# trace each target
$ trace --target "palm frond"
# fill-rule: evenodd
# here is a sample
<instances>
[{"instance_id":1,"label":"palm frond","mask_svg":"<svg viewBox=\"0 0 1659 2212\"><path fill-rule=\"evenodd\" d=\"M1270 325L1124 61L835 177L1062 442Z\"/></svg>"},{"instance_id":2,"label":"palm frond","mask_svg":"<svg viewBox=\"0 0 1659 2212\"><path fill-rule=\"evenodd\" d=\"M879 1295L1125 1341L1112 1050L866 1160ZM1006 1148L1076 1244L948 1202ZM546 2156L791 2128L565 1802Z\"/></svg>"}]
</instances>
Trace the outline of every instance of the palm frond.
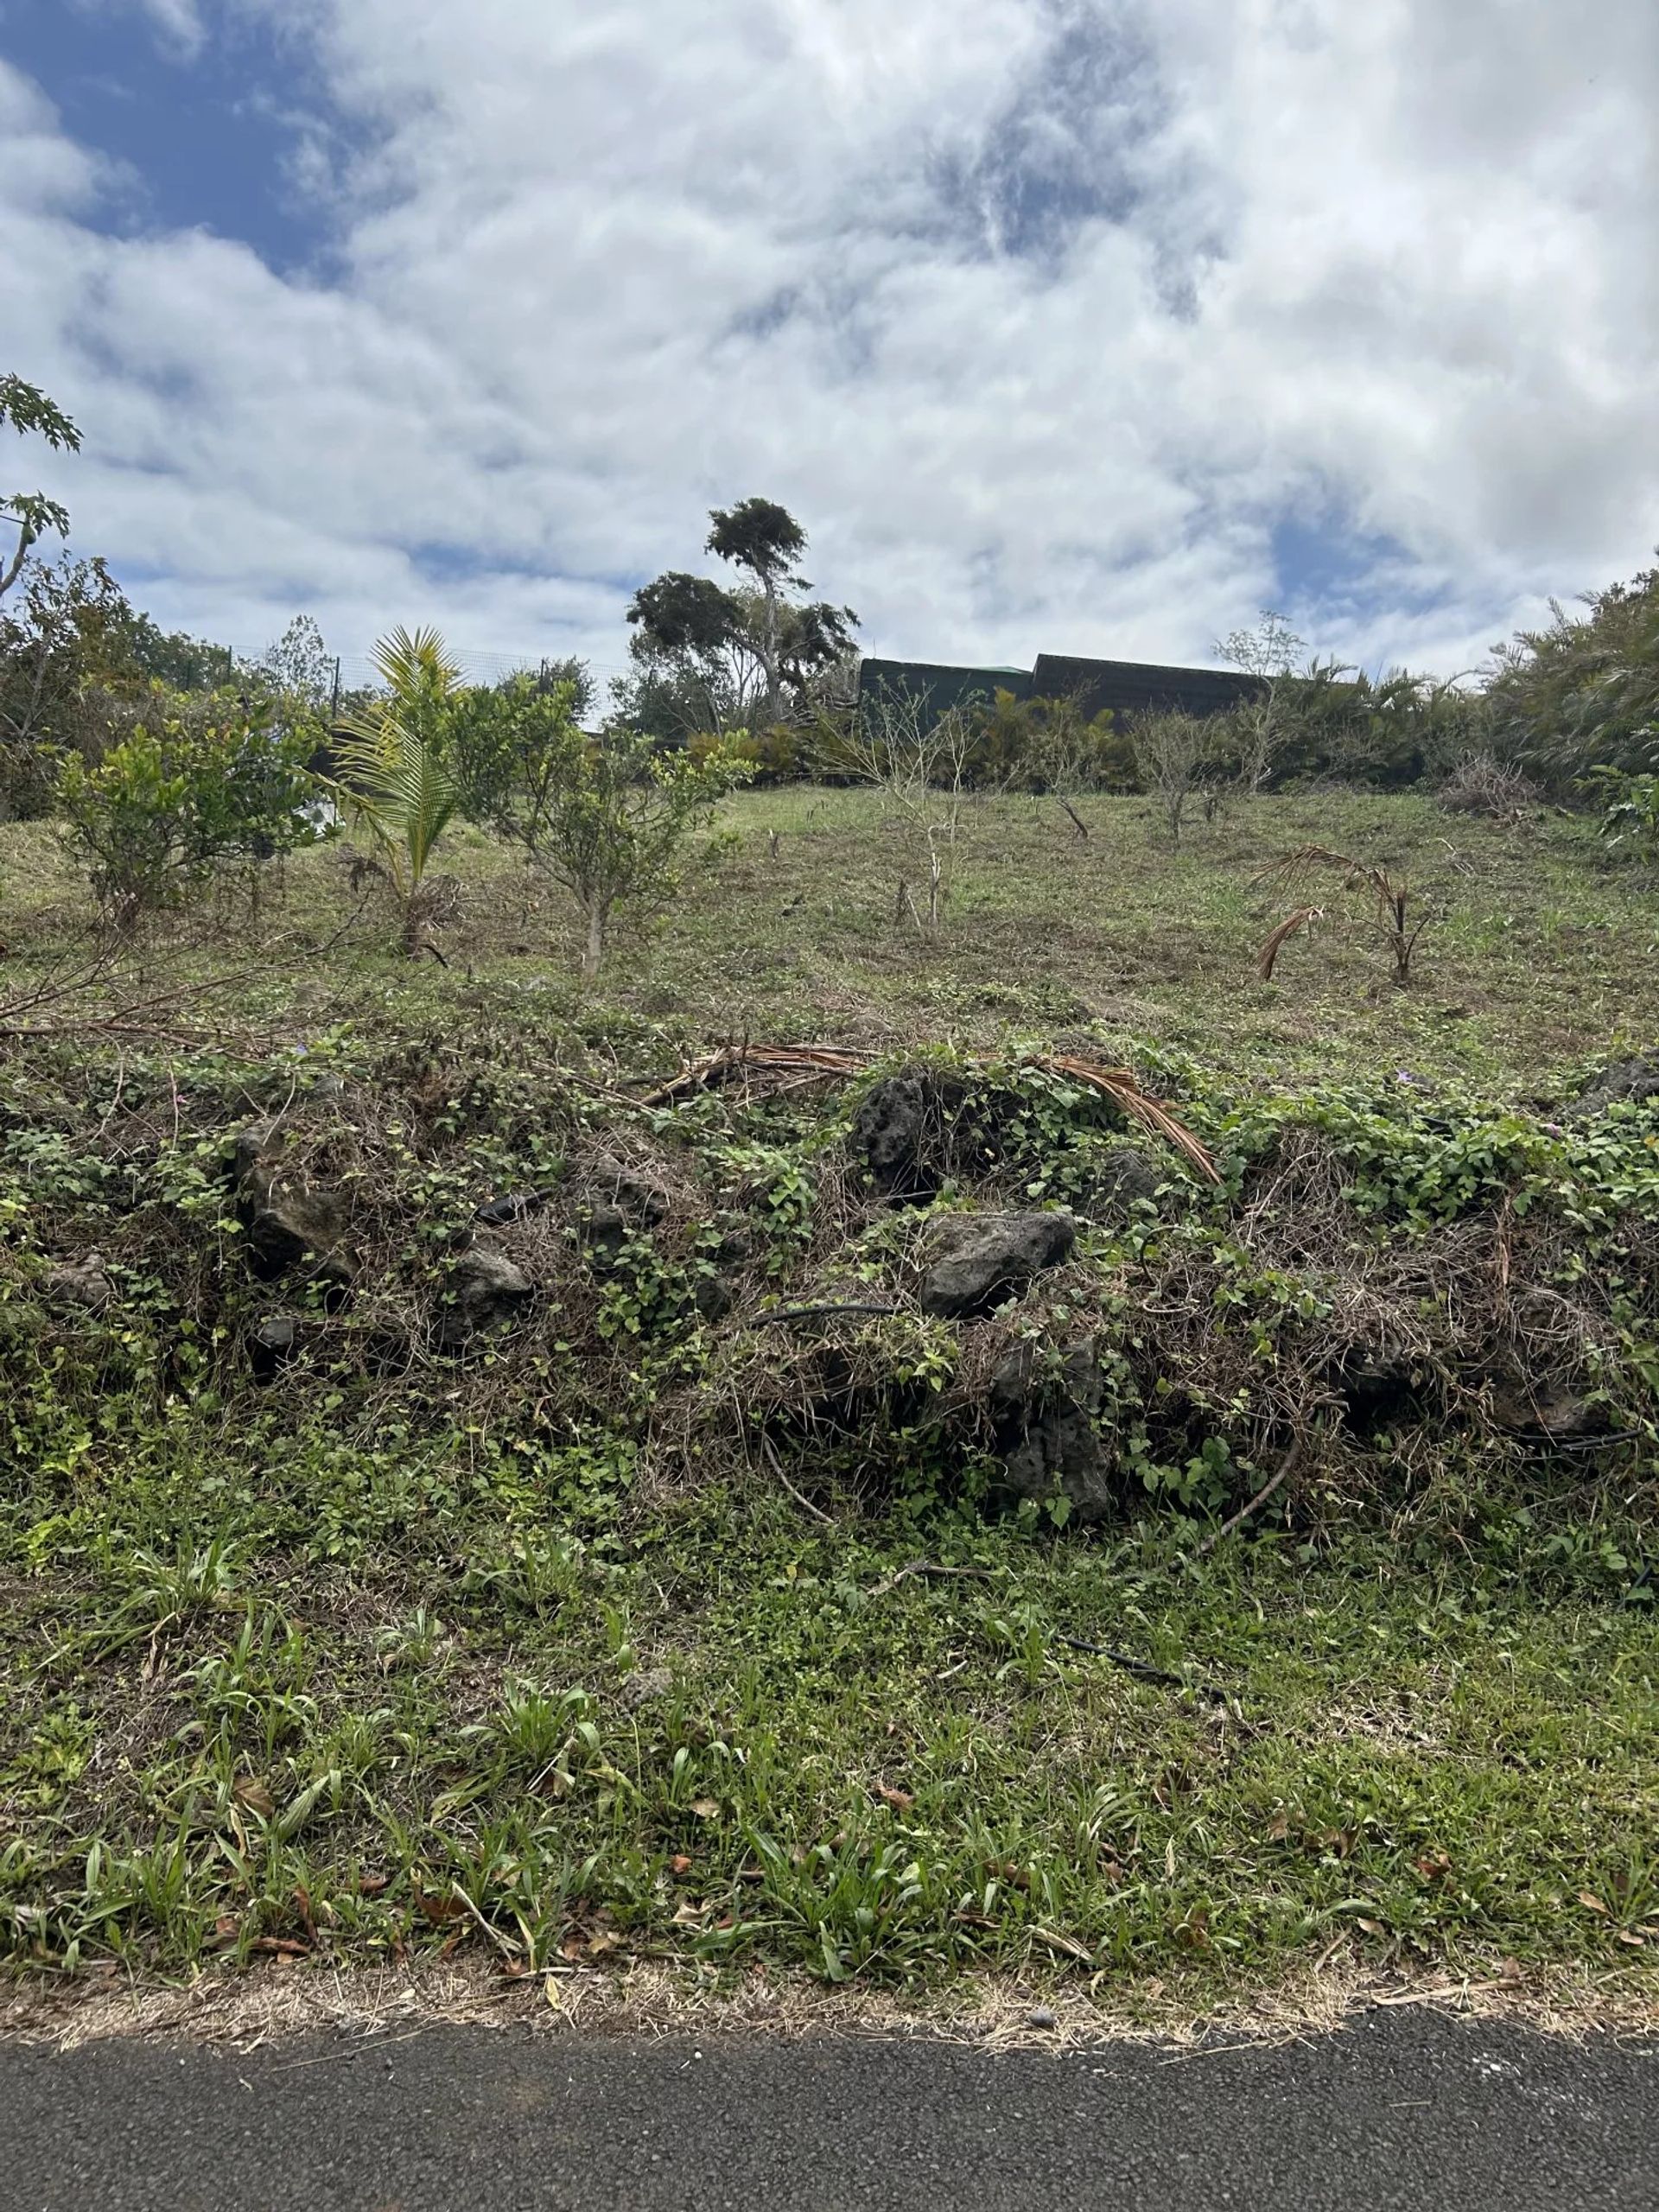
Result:
<instances>
[{"instance_id":1,"label":"palm frond","mask_svg":"<svg viewBox=\"0 0 1659 2212\"><path fill-rule=\"evenodd\" d=\"M1263 981L1271 980L1278 955L1287 942L1300 930L1323 917L1324 909L1309 904L1294 910L1277 925L1260 948L1256 961L1257 972Z\"/></svg>"},{"instance_id":2,"label":"palm frond","mask_svg":"<svg viewBox=\"0 0 1659 2212\"><path fill-rule=\"evenodd\" d=\"M376 643L373 661L396 705L408 703L416 698L444 698L460 683L461 669L449 657L440 633L434 627L418 626L412 633L400 625Z\"/></svg>"}]
</instances>

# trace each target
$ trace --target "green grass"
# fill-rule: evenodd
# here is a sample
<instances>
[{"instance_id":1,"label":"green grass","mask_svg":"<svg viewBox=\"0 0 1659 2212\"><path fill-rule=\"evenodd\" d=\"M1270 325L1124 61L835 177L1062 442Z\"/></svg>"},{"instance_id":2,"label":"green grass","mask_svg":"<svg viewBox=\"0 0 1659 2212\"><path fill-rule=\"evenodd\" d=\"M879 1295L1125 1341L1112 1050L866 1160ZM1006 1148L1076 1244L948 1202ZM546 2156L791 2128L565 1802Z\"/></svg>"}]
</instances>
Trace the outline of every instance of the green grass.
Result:
<instances>
[{"instance_id":1,"label":"green grass","mask_svg":"<svg viewBox=\"0 0 1659 2212\"><path fill-rule=\"evenodd\" d=\"M1151 1040L1182 1049L1230 1077L1314 1081L1402 1065L1510 1093L1659 1027L1659 893L1648 874L1607 853L1586 820L1546 812L1516 826L1444 814L1427 797L1334 792L1267 797L1191 830L1179 853L1168 850L1146 800L1085 799L1086 844L1048 801L992 798L967 804L944 928L930 936L893 916L897 883L923 880L918 853L868 792L791 787L740 796L721 817L735 842L645 941L620 946L602 982L603 1004L676 1034L998 1043L1012 1033L1089 1039L1126 1056ZM446 942L458 975L398 961L387 915L365 911L317 974L296 945L329 937L354 911L336 851L300 855L287 867L287 893L251 924L222 915L188 929L159 964L200 972L276 947L294 965L255 996L302 1024L326 1007L385 1020L388 990L404 1020L448 1022L461 1005L575 1004L575 925L557 901L530 902L511 861L475 833L461 831L444 849L467 892L467 914ZM1283 906L1253 886L1254 874L1278 855L1314 840L1404 872L1435 918L1421 945L1416 985L1395 990L1358 896L1325 886L1331 918L1287 951L1272 985L1255 980L1253 954ZM59 949L80 899L40 824L0 829L0 871L15 976Z\"/></svg>"},{"instance_id":2,"label":"green grass","mask_svg":"<svg viewBox=\"0 0 1659 2212\"><path fill-rule=\"evenodd\" d=\"M1573 818L1504 826L1446 817L1419 796L1294 795L1241 806L1169 853L1142 801L1085 801L1086 844L1051 805L989 800L968 807L941 931L894 920L895 885L916 861L865 794L791 789L744 797L681 904L582 995L571 918L470 832L449 849L467 899L440 967L397 958L390 918L354 900L335 854L296 860L279 895L156 926L54 1014L64 1033L12 1043L0 1079L0 1931L18 1971L57 1974L104 1958L173 1977L287 1952L345 1965L468 1948L517 1969L621 1955L925 1988L993 1969L1077 1979L1117 2006L1259 1993L1322 1957L1371 1968L1587 1970L1607 1987L1649 1986L1659 1942L1659 1641L1651 1599L1653 1438L1612 1466L1494 1455L1449 1433L1427 1457L1368 1439L1360 1491L1305 1493L1187 1565L1218 1497L1179 1510L1150 1462L1126 1491L1120 1524L1090 1535L992 1514L902 1439L882 1480L810 1446L791 1464L805 1506L732 1453L700 1399L669 1455L646 1439L697 1361L729 1392L747 1371L695 1332L653 1343L651 1299L671 1301L673 1268L599 1292L562 1276L543 1341L467 1361L374 1366L376 1334L427 1296L479 1196L640 1131L608 1095L721 1037L1084 1048L1172 1083L1204 1133L1244 1160L1277 1113L1339 1121L1346 1170L1376 1202L1373 1254L1535 1208L1581 1238L1567 1262L1615 1276L1621 1219L1650 1209L1654 1135L1633 1118L1599 1139L1556 1139L1516 1106L1560 1097L1584 1066L1659 1035L1659 899ZM273 1294L246 1281L219 1162L228 1130L289 1100L377 1226L376 1267L340 1321L305 1306L327 1355L262 1390L237 1347ZM828 1261L885 1281L904 1266L902 1225L876 1218L844 1252L811 1247L812 1185L835 1142L834 1105L710 1106L650 1139L683 1160L692 1206L734 1179L773 1179L762 1295L791 1294ZM1146 1299L1150 1269L1187 1250L1218 1312L1262 1317L1246 1399L1300 1344L1284 1262L1234 1266L1230 1203L1185 1192L1132 1239L1089 1238L1063 1296ZM1250 879L1274 855L1313 839L1406 870L1435 913L1412 988L1395 989L1356 896L1259 984L1251 956L1274 914ZM0 830L0 1001L68 958L89 917L45 830ZM96 1244L120 1281L117 1312L67 1324L41 1305L44 1268ZM88 1014L231 972L242 979L130 1029L88 1027ZM1618 1357L1653 1358L1650 1297L1615 1284ZM1066 1632L1117 1646L1189 1685L1151 1686L1056 1640ZM1205 1417L1246 1451L1249 1421L1221 1393ZM1605 1392L1639 1422L1640 1390L1611 1372ZM972 1573L893 1579L918 1558Z\"/></svg>"},{"instance_id":3,"label":"green grass","mask_svg":"<svg viewBox=\"0 0 1659 2212\"><path fill-rule=\"evenodd\" d=\"M285 1943L354 1962L471 1943L526 1969L612 1951L737 1965L760 1958L836 1982L855 1976L920 1989L969 1968L1096 1976L1119 2005L1175 1980L1197 2004L1271 1985L1290 1963L1331 1950L1375 1968L1597 1966L1637 1975L1659 1929L1652 1783L1659 1765L1659 1648L1645 1617L1371 1542L1316 1556L1259 1541L1184 1571L1158 1535L1035 1544L1024 1531L934 1524L929 1550L976 1576L891 1581L925 1537L866 1524L814 1530L785 1503L739 1494L581 1541L534 1494L503 1497L453 1473L418 1535L386 1466L261 1471L288 1522L324 1516L337 1484L359 1480L363 1551L348 1569L260 1540L259 1515L212 1478L140 1482L96 1515L98 1567L14 1586L4 1656L9 1726L4 1910L19 1955L70 1964L108 1952L176 1972ZM1123 1645L1195 1687L1154 1688L1055 1643L1057 1630ZM231 1511L238 1534L216 1551L205 1534Z\"/></svg>"}]
</instances>

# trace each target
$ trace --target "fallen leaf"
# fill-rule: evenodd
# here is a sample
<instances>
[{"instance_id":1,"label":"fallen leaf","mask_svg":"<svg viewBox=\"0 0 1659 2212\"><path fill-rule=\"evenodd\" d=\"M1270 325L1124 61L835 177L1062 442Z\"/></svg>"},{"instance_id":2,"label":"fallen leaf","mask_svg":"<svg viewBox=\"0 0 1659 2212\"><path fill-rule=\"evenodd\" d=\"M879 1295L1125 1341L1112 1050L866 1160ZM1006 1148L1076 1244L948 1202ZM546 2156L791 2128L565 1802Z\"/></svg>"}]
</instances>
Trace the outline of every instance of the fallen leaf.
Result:
<instances>
[{"instance_id":1,"label":"fallen leaf","mask_svg":"<svg viewBox=\"0 0 1659 2212\"><path fill-rule=\"evenodd\" d=\"M672 1917L671 1924L678 1926L700 1925L706 1916L707 1907L687 1899L679 1905Z\"/></svg>"},{"instance_id":2,"label":"fallen leaf","mask_svg":"<svg viewBox=\"0 0 1659 2212\"><path fill-rule=\"evenodd\" d=\"M1412 1862L1415 1868L1425 1881L1442 1881L1452 1872L1452 1861L1446 1853L1438 1851L1424 1853Z\"/></svg>"},{"instance_id":3,"label":"fallen leaf","mask_svg":"<svg viewBox=\"0 0 1659 2212\"><path fill-rule=\"evenodd\" d=\"M1632 1948L1645 1948L1647 1939L1637 1931L1626 1929L1616 1930L1616 1941Z\"/></svg>"},{"instance_id":4,"label":"fallen leaf","mask_svg":"<svg viewBox=\"0 0 1659 2212\"><path fill-rule=\"evenodd\" d=\"M444 1896L422 1892L416 1894L415 1901L419 1910L433 1925L442 1925L461 1916L467 1910L460 1898L454 1896Z\"/></svg>"},{"instance_id":5,"label":"fallen leaf","mask_svg":"<svg viewBox=\"0 0 1659 2212\"><path fill-rule=\"evenodd\" d=\"M594 1929L588 1940L588 1954L590 1958L603 1957L622 1948L626 1940L620 1931L607 1927Z\"/></svg>"},{"instance_id":6,"label":"fallen leaf","mask_svg":"<svg viewBox=\"0 0 1659 2212\"><path fill-rule=\"evenodd\" d=\"M878 1783L878 1794L883 1801L895 1810L906 1811L912 1808L915 1801L912 1794L883 1782Z\"/></svg>"},{"instance_id":7,"label":"fallen leaf","mask_svg":"<svg viewBox=\"0 0 1659 2212\"><path fill-rule=\"evenodd\" d=\"M1265 1840L1271 1842L1284 1841L1289 1834L1290 1821L1288 1813L1282 1809L1274 1814L1265 1831Z\"/></svg>"},{"instance_id":8,"label":"fallen leaf","mask_svg":"<svg viewBox=\"0 0 1659 2212\"><path fill-rule=\"evenodd\" d=\"M690 1810L697 1817L703 1820L711 1820L719 1817L720 1808L717 1801L708 1797L701 1797L691 1802Z\"/></svg>"},{"instance_id":9,"label":"fallen leaf","mask_svg":"<svg viewBox=\"0 0 1659 2212\"><path fill-rule=\"evenodd\" d=\"M359 1876L358 1883L358 1894L362 1897L370 1897L379 1896L389 1887L391 1877L384 1874Z\"/></svg>"},{"instance_id":10,"label":"fallen leaf","mask_svg":"<svg viewBox=\"0 0 1659 2212\"><path fill-rule=\"evenodd\" d=\"M285 1960L302 1958L308 1955L308 1947L304 1942L292 1939L270 1936L263 1936L256 1939L251 1947L253 1952Z\"/></svg>"},{"instance_id":11,"label":"fallen leaf","mask_svg":"<svg viewBox=\"0 0 1659 2212\"><path fill-rule=\"evenodd\" d=\"M275 1800L269 1788L263 1783L252 1777L238 1777L233 1784L233 1796L237 1802L262 1818L270 1818L275 1813Z\"/></svg>"},{"instance_id":12,"label":"fallen leaf","mask_svg":"<svg viewBox=\"0 0 1659 2212\"><path fill-rule=\"evenodd\" d=\"M555 1977L550 1974L544 1978L543 1989L545 2001L550 2008L556 2011L561 2009L562 2001L557 1982Z\"/></svg>"},{"instance_id":13,"label":"fallen leaf","mask_svg":"<svg viewBox=\"0 0 1659 2212\"><path fill-rule=\"evenodd\" d=\"M1609 1907L1600 1899L1590 1892L1579 1892L1576 1900L1587 1910L1605 1916L1609 1915Z\"/></svg>"},{"instance_id":14,"label":"fallen leaf","mask_svg":"<svg viewBox=\"0 0 1659 2212\"><path fill-rule=\"evenodd\" d=\"M233 1915L223 1914L217 1917L213 1936L209 1940L211 1948L224 1948L234 1943L238 1933L238 1923Z\"/></svg>"},{"instance_id":15,"label":"fallen leaf","mask_svg":"<svg viewBox=\"0 0 1659 2212\"><path fill-rule=\"evenodd\" d=\"M693 1860L690 1855L683 1853L674 1854L670 1862L670 1871L677 1877L683 1877L692 1869Z\"/></svg>"},{"instance_id":16,"label":"fallen leaf","mask_svg":"<svg viewBox=\"0 0 1659 2212\"><path fill-rule=\"evenodd\" d=\"M1071 1938L1042 1927L1035 1927L1032 1931L1034 1939L1066 1955L1086 1962L1092 1960L1093 1955L1086 1947Z\"/></svg>"}]
</instances>

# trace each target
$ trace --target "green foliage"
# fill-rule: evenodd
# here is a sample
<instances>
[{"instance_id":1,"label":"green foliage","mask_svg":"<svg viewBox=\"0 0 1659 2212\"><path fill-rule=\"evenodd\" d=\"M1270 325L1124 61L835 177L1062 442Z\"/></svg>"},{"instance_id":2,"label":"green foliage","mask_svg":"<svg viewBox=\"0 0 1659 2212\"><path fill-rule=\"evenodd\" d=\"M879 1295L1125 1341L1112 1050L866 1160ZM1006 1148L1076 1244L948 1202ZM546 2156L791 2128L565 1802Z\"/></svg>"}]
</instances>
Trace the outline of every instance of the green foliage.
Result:
<instances>
[{"instance_id":1,"label":"green foliage","mask_svg":"<svg viewBox=\"0 0 1659 2212\"><path fill-rule=\"evenodd\" d=\"M1659 568L1584 597L1588 613L1575 617L1552 602L1552 621L1546 630L1521 633L1495 653L1488 675L1486 697L1496 741L1505 754L1522 760L1534 772L1564 785L1600 765L1634 773L1659 769Z\"/></svg>"},{"instance_id":2,"label":"green foliage","mask_svg":"<svg viewBox=\"0 0 1659 2212\"><path fill-rule=\"evenodd\" d=\"M1634 773L1605 766L1590 770L1586 781L1600 793L1603 803L1600 832L1611 843L1630 845L1644 860L1659 862L1659 773Z\"/></svg>"},{"instance_id":3,"label":"green foliage","mask_svg":"<svg viewBox=\"0 0 1659 2212\"><path fill-rule=\"evenodd\" d=\"M1117 728L1109 709L1085 720L1075 698L1020 700L1000 688L991 703L976 711L969 775L975 785L1054 794L1063 798L1089 791L1128 791L1141 788L1131 738Z\"/></svg>"},{"instance_id":4,"label":"green foliage","mask_svg":"<svg viewBox=\"0 0 1659 2212\"><path fill-rule=\"evenodd\" d=\"M437 905L427 876L432 854L461 805L461 789L448 757L451 723L461 695L460 674L435 631L422 628L412 634L399 627L378 644L374 658L385 689L370 706L339 724L333 737L336 772L328 786L354 831L365 839L401 912L401 947L410 957L423 950Z\"/></svg>"},{"instance_id":5,"label":"green foliage","mask_svg":"<svg viewBox=\"0 0 1659 2212\"><path fill-rule=\"evenodd\" d=\"M499 819L510 823L536 866L573 895L584 923L583 977L596 976L618 912L643 917L667 904L680 887L679 855L690 833L751 771L734 743L726 743L699 757L658 754L646 737L613 726L595 739L584 734L556 699L524 708L520 728L531 732L530 770Z\"/></svg>"},{"instance_id":6,"label":"green foliage","mask_svg":"<svg viewBox=\"0 0 1659 2212\"><path fill-rule=\"evenodd\" d=\"M18 589L0 609L0 814L27 817L42 812L52 798L58 755L73 751L90 765L103 752L124 703L136 696L148 705L148 687L133 657L132 639L138 621L106 568L99 561L49 564L35 560L25 564Z\"/></svg>"},{"instance_id":7,"label":"green foliage","mask_svg":"<svg viewBox=\"0 0 1659 2212\"><path fill-rule=\"evenodd\" d=\"M818 711L854 656L857 618L850 608L806 600L810 588L796 566L807 544L806 535L794 518L775 502L749 498L728 511L712 511L708 550L736 566L748 580L747 586L729 591L708 578L671 571L641 587L629 604L630 651L638 673L614 688L617 710L636 730L683 740L700 731L731 732L741 726L768 730L782 721L803 721Z\"/></svg>"},{"instance_id":8,"label":"green foliage","mask_svg":"<svg viewBox=\"0 0 1659 2212\"><path fill-rule=\"evenodd\" d=\"M156 690L147 718L91 768L72 753L62 761L56 790L65 843L87 871L94 891L110 918L125 927L147 912L187 904L225 874L314 843L323 834L317 818L318 786L308 769L312 741L305 734L274 732L266 711L219 695L197 702L171 697Z\"/></svg>"},{"instance_id":9,"label":"green foliage","mask_svg":"<svg viewBox=\"0 0 1659 2212\"><path fill-rule=\"evenodd\" d=\"M39 435L55 451L79 452L82 438L74 423L41 391L14 373L0 374L0 429L9 424L22 435ZM19 534L10 558L0 564L0 597L17 581L32 544L48 531L67 535L69 516L60 504L37 492L0 496L0 516L10 520Z\"/></svg>"}]
</instances>

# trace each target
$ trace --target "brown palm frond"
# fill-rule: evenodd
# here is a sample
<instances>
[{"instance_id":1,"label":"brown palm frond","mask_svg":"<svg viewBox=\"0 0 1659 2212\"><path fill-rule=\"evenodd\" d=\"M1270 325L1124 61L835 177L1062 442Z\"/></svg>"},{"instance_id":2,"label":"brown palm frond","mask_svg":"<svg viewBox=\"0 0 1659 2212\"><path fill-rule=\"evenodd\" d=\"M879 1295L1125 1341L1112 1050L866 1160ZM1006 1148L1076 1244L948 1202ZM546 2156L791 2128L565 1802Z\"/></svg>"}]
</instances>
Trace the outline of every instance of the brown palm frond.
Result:
<instances>
[{"instance_id":1,"label":"brown palm frond","mask_svg":"<svg viewBox=\"0 0 1659 2212\"><path fill-rule=\"evenodd\" d=\"M1276 925L1261 947L1256 958L1257 972L1263 981L1271 980L1278 955L1287 942L1299 931L1323 917L1324 908L1309 904L1295 909Z\"/></svg>"},{"instance_id":2,"label":"brown palm frond","mask_svg":"<svg viewBox=\"0 0 1659 2212\"><path fill-rule=\"evenodd\" d=\"M1257 872L1250 880L1253 886L1270 884L1287 890L1306 874L1318 868L1340 868L1348 879L1371 877L1373 871L1363 862L1351 856L1316 844L1307 844L1283 855Z\"/></svg>"},{"instance_id":3,"label":"brown palm frond","mask_svg":"<svg viewBox=\"0 0 1659 2212\"><path fill-rule=\"evenodd\" d=\"M648 1109L668 1106L699 1090L718 1088L735 1075L760 1073L804 1079L848 1077L864 1071L873 1055L854 1049L814 1045L777 1046L747 1042L724 1047L687 1065L669 1082L645 1096L639 1103Z\"/></svg>"},{"instance_id":4,"label":"brown palm frond","mask_svg":"<svg viewBox=\"0 0 1659 2212\"><path fill-rule=\"evenodd\" d=\"M1223 1179L1210 1153L1163 1103L1144 1091L1128 1070L1106 1067L1069 1056L1032 1055L1024 1064L1077 1081L1110 1098L1122 1110L1173 1145L1205 1179L1218 1184Z\"/></svg>"},{"instance_id":5,"label":"brown palm frond","mask_svg":"<svg viewBox=\"0 0 1659 2212\"><path fill-rule=\"evenodd\" d=\"M666 1107L699 1090L719 1087L736 1075L766 1077L771 1092L793 1090L810 1081L851 1077L867 1071L875 1056L863 1050L822 1045L775 1046L747 1042L725 1047L686 1065L672 1080L647 1094L637 1103L648 1109ZM1078 1082L1112 1099L1122 1111L1173 1145L1205 1179L1217 1184L1222 1178L1210 1154L1166 1106L1143 1091L1130 1071L1065 1056L1031 1055L1021 1064Z\"/></svg>"}]
</instances>

